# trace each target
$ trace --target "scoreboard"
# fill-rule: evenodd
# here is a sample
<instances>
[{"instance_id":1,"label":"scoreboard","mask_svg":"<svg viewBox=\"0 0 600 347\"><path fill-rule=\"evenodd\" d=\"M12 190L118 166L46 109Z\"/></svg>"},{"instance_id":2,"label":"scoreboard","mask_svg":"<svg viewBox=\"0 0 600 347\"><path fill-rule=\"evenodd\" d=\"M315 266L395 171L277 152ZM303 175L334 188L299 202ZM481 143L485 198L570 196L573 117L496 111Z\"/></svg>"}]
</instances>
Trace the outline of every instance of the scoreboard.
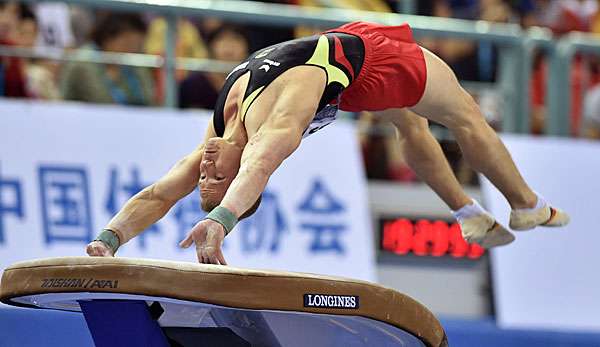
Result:
<instances>
[{"instance_id":1,"label":"scoreboard","mask_svg":"<svg viewBox=\"0 0 600 347\"><path fill-rule=\"evenodd\" d=\"M485 254L485 249L474 243L469 244L462 237L459 223L449 223L443 220L422 218L418 219L398 218L389 220L381 220L380 250L394 253L398 255L402 255L413 254L419 256L440 257L448 255L454 258L479 259Z\"/></svg>"}]
</instances>

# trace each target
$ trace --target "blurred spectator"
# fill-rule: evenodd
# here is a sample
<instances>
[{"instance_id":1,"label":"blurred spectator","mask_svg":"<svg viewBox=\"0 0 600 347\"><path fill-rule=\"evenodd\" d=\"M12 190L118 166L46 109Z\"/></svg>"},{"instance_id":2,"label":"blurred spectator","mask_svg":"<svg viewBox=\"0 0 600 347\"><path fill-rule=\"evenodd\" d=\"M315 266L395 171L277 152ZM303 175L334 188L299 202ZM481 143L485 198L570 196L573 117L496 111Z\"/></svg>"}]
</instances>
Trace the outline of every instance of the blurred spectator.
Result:
<instances>
[{"instance_id":1,"label":"blurred spectator","mask_svg":"<svg viewBox=\"0 0 600 347\"><path fill-rule=\"evenodd\" d=\"M358 10L382 12L392 12L392 9L386 1L382 0L295 0L295 4L303 6L318 7L340 8ZM302 26L304 25L296 27L295 32L295 37L301 37L315 35L327 29L313 26Z\"/></svg>"},{"instance_id":2,"label":"blurred spectator","mask_svg":"<svg viewBox=\"0 0 600 347\"><path fill-rule=\"evenodd\" d=\"M18 25L18 37L17 41L20 46L31 47L35 47L38 34L38 22L36 16L29 7L23 6L21 9L20 19Z\"/></svg>"},{"instance_id":3,"label":"blurred spectator","mask_svg":"<svg viewBox=\"0 0 600 347\"><path fill-rule=\"evenodd\" d=\"M597 6L599 7L594 16L592 17L591 22L591 26L590 31L597 34L600 34L600 1L598 1L599 5Z\"/></svg>"},{"instance_id":4,"label":"blurred spectator","mask_svg":"<svg viewBox=\"0 0 600 347\"><path fill-rule=\"evenodd\" d=\"M87 43L95 24L96 15L96 11L87 8L83 6L70 5L70 23L71 31L73 35L73 47L79 47Z\"/></svg>"},{"instance_id":5,"label":"blurred spectator","mask_svg":"<svg viewBox=\"0 0 600 347\"><path fill-rule=\"evenodd\" d=\"M433 52L442 58L453 70L459 79L464 80L479 80L478 75L477 46L472 41L456 39L445 39L423 38L419 40L420 44ZM430 7L431 13L420 13L418 14L431 15L441 17L474 18L477 7L473 7L472 1L446 1L434 0Z\"/></svg>"},{"instance_id":6,"label":"blurred spectator","mask_svg":"<svg viewBox=\"0 0 600 347\"><path fill-rule=\"evenodd\" d=\"M531 110L531 133L538 135L543 134L546 126L547 116L547 110L546 106L547 100L546 96L547 90L547 82L549 65L544 56L540 55L534 62L534 66L531 84L531 96L530 100ZM592 77L585 60L582 56L576 55L570 70L570 84L564 87L571 89L571 107L570 112L567 116L569 117L569 132L572 136L576 136L580 135L580 131L582 118L582 107L586 83Z\"/></svg>"},{"instance_id":7,"label":"blurred spectator","mask_svg":"<svg viewBox=\"0 0 600 347\"><path fill-rule=\"evenodd\" d=\"M589 31L590 29L592 19L598 10L598 4L596 0L561 0L557 1L553 1L551 8L549 22L544 23L559 34L565 33L571 31Z\"/></svg>"},{"instance_id":8,"label":"blurred spectator","mask_svg":"<svg viewBox=\"0 0 600 347\"><path fill-rule=\"evenodd\" d=\"M530 86L530 105L531 109L530 120L530 130L532 134L541 134L544 132L545 124L546 104L545 100L547 77L547 64L544 57L541 53L537 53L534 59L533 63L532 76Z\"/></svg>"},{"instance_id":9,"label":"blurred spectator","mask_svg":"<svg viewBox=\"0 0 600 347\"><path fill-rule=\"evenodd\" d=\"M98 103L112 103L132 105L153 105L153 80L148 69L136 67L74 62L65 66L62 74L61 89L65 99ZM108 13L97 21L92 34L92 42L86 48L119 53L140 53L143 47L146 31L146 24L138 14L128 14Z\"/></svg>"},{"instance_id":10,"label":"blurred spectator","mask_svg":"<svg viewBox=\"0 0 600 347\"><path fill-rule=\"evenodd\" d=\"M179 90L179 104L181 108L195 108L214 109L219 92L225 82L226 74L209 72L205 72L193 74L181 83ZM236 63L240 62L248 57L248 42L243 31L233 26L225 25L213 32L208 39L208 48L209 58Z\"/></svg>"},{"instance_id":11,"label":"blurred spectator","mask_svg":"<svg viewBox=\"0 0 600 347\"><path fill-rule=\"evenodd\" d=\"M387 175L390 180L402 182L414 182L419 180L414 171L407 165L406 160L403 155L402 148L403 143L399 141L398 136L389 135L386 142L387 152L387 161L389 166ZM390 123L390 129L394 128Z\"/></svg>"},{"instance_id":12,"label":"blurred spectator","mask_svg":"<svg viewBox=\"0 0 600 347\"><path fill-rule=\"evenodd\" d=\"M198 29L203 40L206 42L211 34L215 31L222 27L224 23L220 18L212 17L204 17L198 24Z\"/></svg>"},{"instance_id":13,"label":"blurred spectator","mask_svg":"<svg viewBox=\"0 0 600 347\"><path fill-rule=\"evenodd\" d=\"M496 80L497 50L495 45L488 41L480 41L477 46L477 79L480 81L492 82ZM512 20L513 14L513 10L506 1L498 0L480 0L479 13L479 19L492 22L506 23ZM524 11L526 6L522 5Z\"/></svg>"},{"instance_id":14,"label":"blurred spectator","mask_svg":"<svg viewBox=\"0 0 600 347\"><path fill-rule=\"evenodd\" d=\"M22 59L14 57L4 57L0 56L0 95L12 97L26 97L25 79ZM19 40L19 29L20 17L25 10L25 6L21 5L14 1L0 1L0 45L17 45Z\"/></svg>"},{"instance_id":15,"label":"blurred spectator","mask_svg":"<svg viewBox=\"0 0 600 347\"><path fill-rule=\"evenodd\" d=\"M447 62L460 80L494 82L496 78L497 58L498 54L496 45L490 42L482 41L477 42L459 39L438 39L426 38L421 41L422 45L434 52ZM504 23L521 21L515 16L530 16L534 8L533 0L428 0L418 3L419 14L471 20L481 20Z\"/></svg>"},{"instance_id":16,"label":"blurred spectator","mask_svg":"<svg viewBox=\"0 0 600 347\"><path fill-rule=\"evenodd\" d=\"M532 26L539 26L536 15L536 10L538 6L536 3L540 1L536 0L509 0L508 3L512 10L511 19L510 21L514 23L518 23L525 28L528 28Z\"/></svg>"},{"instance_id":17,"label":"blurred spectator","mask_svg":"<svg viewBox=\"0 0 600 347\"><path fill-rule=\"evenodd\" d=\"M204 58L207 56L207 49L195 25L187 19L183 18L179 18L177 22L177 40L175 45L177 57ZM167 23L164 18L159 17L152 20L149 25L147 38L145 44L145 51L149 54L165 55L165 43L167 27Z\"/></svg>"},{"instance_id":18,"label":"blurred spectator","mask_svg":"<svg viewBox=\"0 0 600 347\"><path fill-rule=\"evenodd\" d=\"M175 57L200 58L207 58L207 50L203 40L194 24L185 18L179 18L177 22L177 40L175 44ZM150 23L147 38L145 44L145 50L147 54L165 55L165 48L167 25L167 21L162 17L154 18ZM165 73L163 68L154 70L156 90L156 100L164 100L165 91L163 87L164 85ZM188 76L188 72L184 70L176 70L176 77L177 81L181 81Z\"/></svg>"},{"instance_id":19,"label":"blurred spectator","mask_svg":"<svg viewBox=\"0 0 600 347\"><path fill-rule=\"evenodd\" d=\"M557 34L563 34L572 31L589 31L592 20L598 9L598 5L597 0L536 0L532 15L533 19L529 24L547 27L551 29Z\"/></svg>"},{"instance_id":20,"label":"blurred spectator","mask_svg":"<svg viewBox=\"0 0 600 347\"><path fill-rule=\"evenodd\" d=\"M49 61L41 59L23 59L24 65L25 82L27 95L32 98L42 99L55 100L60 98L60 93L56 81L56 77L58 66L56 62ZM38 35L38 23L34 14L29 8L24 7L21 16L20 24L19 45L27 47L35 47Z\"/></svg>"},{"instance_id":21,"label":"blurred spectator","mask_svg":"<svg viewBox=\"0 0 600 347\"><path fill-rule=\"evenodd\" d=\"M392 12L392 9L386 1L382 0L296 0L295 4L302 6L320 7L343 8L349 9L369 11L384 12Z\"/></svg>"},{"instance_id":22,"label":"blurred spectator","mask_svg":"<svg viewBox=\"0 0 600 347\"><path fill-rule=\"evenodd\" d=\"M458 181L463 185L475 186L479 184L477 173L468 165L457 142L453 140L440 140L440 145Z\"/></svg>"},{"instance_id":23,"label":"blurred spectator","mask_svg":"<svg viewBox=\"0 0 600 347\"><path fill-rule=\"evenodd\" d=\"M16 42L18 35L18 26L21 13L21 6L15 1L5 1L1 0L0 3L0 39L6 42Z\"/></svg>"},{"instance_id":24,"label":"blurred spectator","mask_svg":"<svg viewBox=\"0 0 600 347\"><path fill-rule=\"evenodd\" d=\"M294 38L294 30L292 27L284 26L280 26L274 27L270 25L265 25L249 24L244 26L244 31L248 41L249 52L254 52L265 47L285 41L289 40ZM293 4L297 0L252 0L257 1L270 3L289 4Z\"/></svg>"},{"instance_id":25,"label":"blurred spectator","mask_svg":"<svg viewBox=\"0 0 600 347\"><path fill-rule=\"evenodd\" d=\"M480 1L484 4L485 0L434 0L433 11L434 11L434 15L444 17L450 17L462 19L476 19L479 15Z\"/></svg>"},{"instance_id":26,"label":"blurred spectator","mask_svg":"<svg viewBox=\"0 0 600 347\"><path fill-rule=\"evenodd\" d=\"M597 0L536 0L535 5L535 19L532 24L549 27L556 35L566 34L571 31L589 31L593 26L593 19L597 14L599 9ZM582 127L583 100L586 86L595 81L594 73L589 69L588 58L579 54L574 58L570 72L570 86L572 99L569 117L570 125L570 133L575 136L579 135ZM546 87L548 71L547 58L539 52L534 60L531 90L531 132L535 134L542 134L546 124Z\"/></svg>"},{"instance_id":27,"label":"blurred spectator","mask_svg":"<svg viewBox=\"0 0 600 347\"><path fill-rule=\"evenodd\" d=\"M587 92L584 103L584 127L583 132L586 137L597 139L600 139L600 85L598 85Z\"/></svg>"},{"instance_id":28,"label":"blurred spectator","mask_svg":"<svg viewBox=\"0 0 600 347\"><path fill-rule=\"evenodd\" d=\"M414 175L406 165L399 151L394 152L397 156L390 158L390 152L393 151L393 146L399 144L395 135L395 131L391 125L383 121L370 112L362 112L359 117L359 128L362 129L361 145L367 179L389 180L395 178L400 181L413 181ZM398 163L398 166L393 165Z\"/></svg>"}]
</instances>

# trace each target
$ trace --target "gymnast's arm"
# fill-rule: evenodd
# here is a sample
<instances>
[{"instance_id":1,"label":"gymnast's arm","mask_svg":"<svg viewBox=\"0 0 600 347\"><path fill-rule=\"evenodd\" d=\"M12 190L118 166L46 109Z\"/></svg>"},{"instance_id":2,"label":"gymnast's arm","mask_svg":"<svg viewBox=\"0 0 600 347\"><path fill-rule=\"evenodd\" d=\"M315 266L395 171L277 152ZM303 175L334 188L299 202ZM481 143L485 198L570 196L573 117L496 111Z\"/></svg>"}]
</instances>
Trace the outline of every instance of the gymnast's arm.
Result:
<instances>
[{"instance_id":1,"label":"gymnast's arm","mask_svg":"<svg viewBox=\"0 0 600 347\"><path fill-rule=\"evenodd\" d=\"M226 193L220 205L226 208L239 218L244 213L254 204L264 190L269 178L282 162L296 150L300 144L303 132L306 127L302 118L296 115L274 117L273 121L265 123L249 140L242 155L239 172Z\"/></svg>"},{"instance_id":2,"label":"gymnast's arm","mask_svg":"<svg viewBox=\"0 0 600 347\"><path fill-rule=\"evenodd\" d=\"M247 117L251 117L253 112L269 112L267 119L250 138L243 151L238 173L228 189L220 205L230 211L238 218L251 208L264 190L269 178L282 162L296 150L300 144L304 130L308 127L315 115L327 81L325 73L319 68L311 66L300 66L290 70L270 87L284 88L275 98L275 102L270 105L255 105Z\"/></svg>"},{"instance_id":3,"label":"gymnast's arm","mask_svg":"<svg viewBox=\"0 0 600 347\"><path fill-rule=\"evenodd\" d=\"M284 118L280 121L264 123L257 132L250 139L243 150L239 171L229 187L220 205L228 210L233 215L238 218L253 205L263 191L270 176L279 166L300 144L303 128L295 125L295 121L286 122ZM221 249L226 232L224 224L209 217L196 224L188 234L185 239L180 242L180 247L187 248L195 243L198 262L227 265Z\"/></svg>"},{"instance_id":4,"label":"gymnast's arm","mask_svg":"<svg viewBox=\"0 0 600 347\"><path fill-rule=\"evenodd\" d=\"M193 151L174 165L167 174L129 199L123 207L112 219L106 227L117 235L119 240L119 245L122 245L134 237L164 216L176 202L190 193L195 189L200 175L199 167L203 154L206 140L216 135L211 121L205 135L204 143L200 145ZM99 246L97 240L88 246L88 255L104 255L103 249L99 252L93 252L92 246Z\"/></svg>"}]
</instances>

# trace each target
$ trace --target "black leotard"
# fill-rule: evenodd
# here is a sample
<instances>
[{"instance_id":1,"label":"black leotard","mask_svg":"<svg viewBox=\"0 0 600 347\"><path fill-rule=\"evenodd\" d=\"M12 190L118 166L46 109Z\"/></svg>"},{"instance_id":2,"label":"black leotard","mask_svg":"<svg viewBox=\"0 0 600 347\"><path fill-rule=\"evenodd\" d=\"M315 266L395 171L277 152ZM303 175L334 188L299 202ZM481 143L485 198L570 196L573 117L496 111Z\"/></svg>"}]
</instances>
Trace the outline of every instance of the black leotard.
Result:
<instances>
[{"instance_id":1,"label":"black leotard","mask_svg":"<svg viewBox=\"0 0 600 347\"><path fill-rule=\"evenodd\" d=\"M235 68L227 77L224 85L218 97L213 118L214 126L217 136L222 136L225 129L223 111L229 91L238 78L250 70L250 78L243 98L241 114L244 123L247 111L253 103L269 84L286 71L297 66L307 65L320 67L326 72L327 82L315 116L309 127L305 130L304 135L310 135L333 121L337 111L337 100L342 91L352 83L360 72L364 58L364 44L358 36L342 33L327 33L288 41L265 48L254 53L246 60Z\"/></svg>"}]
</instances>

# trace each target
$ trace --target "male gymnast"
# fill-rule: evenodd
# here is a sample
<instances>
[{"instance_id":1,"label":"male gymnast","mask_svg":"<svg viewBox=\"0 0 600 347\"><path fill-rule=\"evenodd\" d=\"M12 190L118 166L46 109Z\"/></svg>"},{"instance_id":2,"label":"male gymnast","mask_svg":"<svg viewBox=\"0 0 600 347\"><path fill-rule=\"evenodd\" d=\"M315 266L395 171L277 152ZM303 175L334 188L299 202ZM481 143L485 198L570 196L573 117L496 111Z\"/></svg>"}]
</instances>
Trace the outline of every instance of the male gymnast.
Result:
<instances>
[{"instance_id":1,"label":"male gymnast","mask_svg":"<svg viewBox=\"0 0 600 347\"><path fill-rule=\"evenodd\" d=\"M179 246L186 248L195 243L198 261L202 263L226 264L221 248L223 240L239 220L247 217L256 211L268 180L281 163L297 149L303 138L316 132L335 120L337 109L354 112L374 111L395 125L402 141L409 166L446 202L461 226L463 237L486 248L509 244L515 236L502 226L474 200L465 194L452 172L437 142L429 131L427 119L441 123L452 132L470 166L487 177L502 193L512 208L509 227L515 230L528 230L540 225L561 226L568 223L570 217L564 212L551 206L540 196L530 189L520 174L507 150L494 131L486 122L474 100L459 84L453 72L441 59L414 42L409 25L387 26L363 22L353 22L321 34L280 43L254 53L230 73L221 92L203 143L176 164L166 175L131 198L85 251L92 256L113 256L117 248L163 217L175 203L199 186L202 207L209 214L194 226Z\"/></svg>"}]
</instances>

